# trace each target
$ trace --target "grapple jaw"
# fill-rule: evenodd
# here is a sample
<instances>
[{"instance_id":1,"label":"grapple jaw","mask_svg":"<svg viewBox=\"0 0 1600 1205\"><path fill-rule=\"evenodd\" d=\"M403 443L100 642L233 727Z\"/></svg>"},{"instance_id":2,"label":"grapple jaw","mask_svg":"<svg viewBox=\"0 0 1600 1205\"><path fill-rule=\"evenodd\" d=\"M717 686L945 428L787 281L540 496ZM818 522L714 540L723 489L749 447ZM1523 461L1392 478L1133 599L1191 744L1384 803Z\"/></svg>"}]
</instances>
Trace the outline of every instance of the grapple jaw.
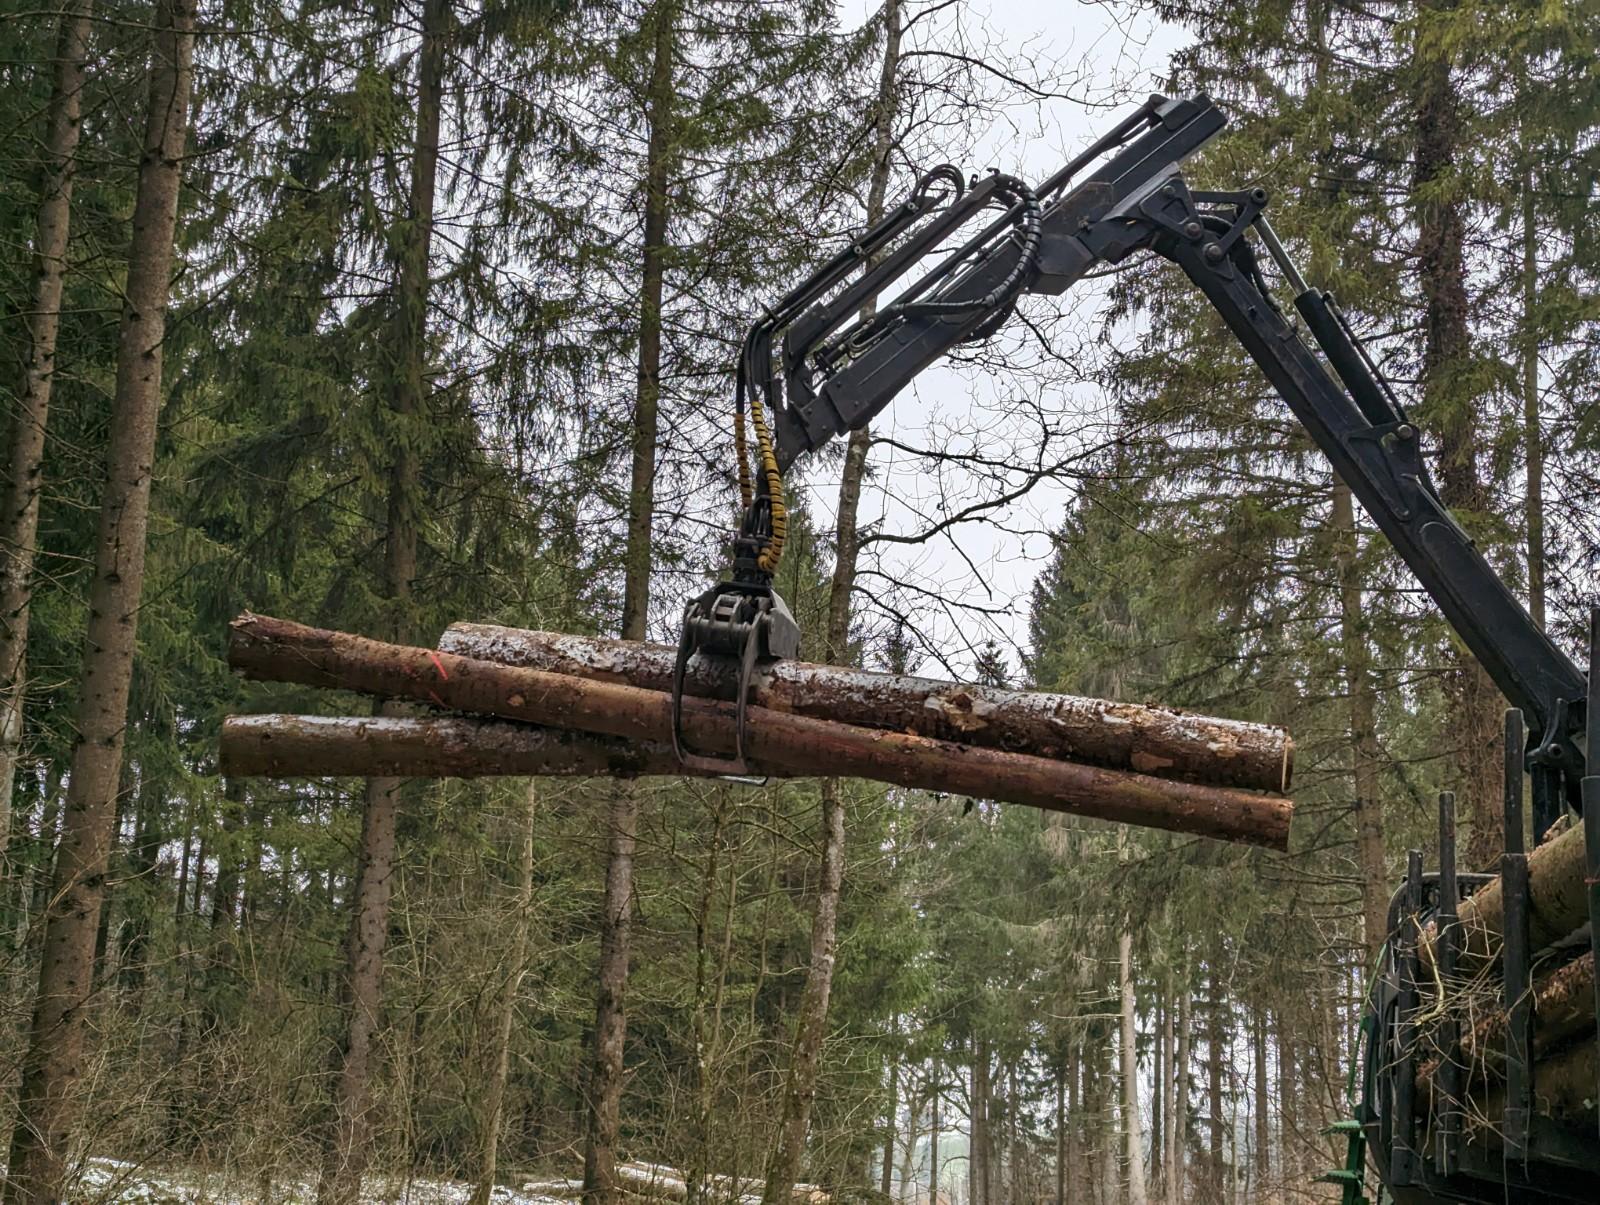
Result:
<instances>
[{"instance_id":1,"label":"grapple jaw","mask_svg":"<svg viewBox=\"0 0 1600 1205\"><path fill-rule=\"evenodd\" d=\"M746 714L755 668L762 662L799 656L800 629L786 603L767 582L741 579L723 581L693 599L686 607L674 672L672 695L672 731L675 754L686 769L740 778L751 777L746 751ZM682 729L682 707L686 668L695 655L725 659L738 666L736 704L737 712L735 757L729 758L704 754L691 748Z\"/></svg>"}]
</instances>

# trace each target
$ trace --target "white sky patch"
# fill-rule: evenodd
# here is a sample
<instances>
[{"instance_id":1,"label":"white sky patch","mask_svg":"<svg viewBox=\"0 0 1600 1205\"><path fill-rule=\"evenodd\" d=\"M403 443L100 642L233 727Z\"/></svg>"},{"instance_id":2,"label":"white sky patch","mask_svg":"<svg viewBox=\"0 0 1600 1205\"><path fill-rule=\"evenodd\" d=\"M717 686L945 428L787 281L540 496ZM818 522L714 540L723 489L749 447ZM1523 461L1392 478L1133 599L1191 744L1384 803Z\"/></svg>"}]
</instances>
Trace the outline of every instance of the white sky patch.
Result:
<instances>
[{"instance_id":1,"label":"white sky patch","mask_svg":"<svg viewBox=\"0 0 1600 1205\"><path fill-rule=\"evenodd\" d=\"M1015 317L981 356L983 366L939 363L929 368L876 419L873 434L900 446L876 445L860 511L861 525L889 535L912 536L987 495L1009 492L1026 481L1028 467L1062 462L1096 445L1106 433L1111 407L1093 386L1063 378L1032 394L1022 376L1005 371L1006 356L1039 360L1041 347ZM994 84L1011 103L958 165L978 173L993 167L1038 183L1117 121L1118 114L1162 87L1173 54L1188 40L1182 30L1099 3L1040 6L1015 0L999 0L986 7L967 5L960 18L966 29L988 39L983 58L1024 81L1034 60L1072 67L1071 98L1032 98L1021 85ZM1026 647L1030 590L1049 553L1050 533L1059 526L1076 492L1069 479L1048 478L983 521L965 522L923 544L870 545L864 550L856 626L871 638L894 622L873 596L895 595L895 608L913 617L914 654L956 673L969 670L985 641L997 642L1015 670ZM1094 282L1085 282L1043 312L1067 314L1050 349L1070 361L1091 351L1090 337L1105 294ZM824 528L836 522L837 468L818 469L793 483ZM918 448L1018 461L1017 472L976 471L914 455ZM857 24L877 8L849 1L845 19Z\"/></svg>"}]
</instances>

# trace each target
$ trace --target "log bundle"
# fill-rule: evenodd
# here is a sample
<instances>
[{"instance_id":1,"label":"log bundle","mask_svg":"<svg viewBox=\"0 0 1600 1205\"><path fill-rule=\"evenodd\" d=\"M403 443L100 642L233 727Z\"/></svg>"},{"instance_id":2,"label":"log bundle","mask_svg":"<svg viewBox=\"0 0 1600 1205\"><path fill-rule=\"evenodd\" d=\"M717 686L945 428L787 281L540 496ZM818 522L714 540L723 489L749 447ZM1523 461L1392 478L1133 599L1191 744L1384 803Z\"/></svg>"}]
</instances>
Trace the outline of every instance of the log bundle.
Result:
<instances>
[{"instance_id":1,"label":"log bundle","mask_svg":"<svg viewBox=\"0 0 1600 1205\"><path fill-rule=\"evenodd\" d=\"M745 746L753 771L773 776L842 775L941 793L961 794L1278 849L1287 849L1292 804L1280 795L1245 786L1285 789L1292 769L1292 743L1282 729L1073 697L979 688L802 663L779 662L763 671L747 708ZM229 664L246 677L363 693L432 709L432 715L368 717L236 716L223 726L223 771L232 774L455 776L550 774L683 774L672 749L671 651L655 646L457 624L436 649L407 647L246 613L230 625ZM719 663L696 661L690 667L682 710L684 734L695 749L727 757L736 750L737 720L729 674Z\"/></svg>"},{"instance_id":2,"label":"log bundle","mask_svg":"<svg viewBox=\"0 0 1600 1205\"><path fill-rule=\"evenodd\" d=\"M1028 692L785 660L757 669L751 702L773 711L855 725L906 732L941 740L1212 785L1288 793L1293 771L1293 742L1283 728L1195 715L1169 709L1047 692ZM475 659L663 692L671 690L676 650L660 645L457 622L440 639L438 649ZM696 656L687 664L685 692L701 697L730 701L735 695L737 670L725 661Z\"/></svg>"},{"instance_id":3,"label":"log bundle","mask_svg":"<svg viewBox=\"0 0 1600 1205\"><path fill-rule=\"evenodd\" d=\"M1595 960L1588 933L1585 821L1580 821L1539 845L1527 858L1528 946L1532 955L1530 1060L1536 1114L1556 1119L1593 1118L1596 1111L1596 1068L1600 1058L1596 1033ZM1505 938L1505 883L1497 876L1460 903L1455 927L1457 978L1446 981L1439 956L1440 938L1437 923L1422 930L1417 950L1423 1014L1433 1020L1450 1019L1454 1026L1448 1049L1433 1040L1416 1064L1415 1083L1420 1100L1432 1100L1436 1092L1445 1092L1447 1063L1454 1066L1469 1118L1499 1119L1505 1105L1508 1036L1512 1027L1499 965Z\"/></svg>"}]
</instances>

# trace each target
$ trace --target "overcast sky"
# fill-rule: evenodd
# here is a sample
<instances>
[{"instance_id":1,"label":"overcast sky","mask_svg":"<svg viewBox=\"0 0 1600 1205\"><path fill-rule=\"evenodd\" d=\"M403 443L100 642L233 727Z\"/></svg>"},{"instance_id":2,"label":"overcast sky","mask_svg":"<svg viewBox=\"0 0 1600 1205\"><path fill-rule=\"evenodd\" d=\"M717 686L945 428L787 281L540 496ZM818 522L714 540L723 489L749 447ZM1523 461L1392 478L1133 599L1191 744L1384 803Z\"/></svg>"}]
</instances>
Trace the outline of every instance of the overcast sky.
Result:
<instances>
[{"instance_id":1,"label":"overcast sky","mask_svg":"<svg viewBox=\"0 0 1600 1205\"><path fill-rule=\"evenodd\" d=\"M1117 119L1118 113L1162 86L1172 54L1185 43L1186 34L1113 4L1013 0L958 0L957 14L971 40L989 47L985 57L1021 78L1030 75L1030 63L1057 63L1071 74L1070 99L1032 100L1018 87L995 83L1015 103L979 134L977 144L958 161L971 171L997 167L1038 183ZM1026 645L1028 594L1048 552L1048 532L1056 528L1071 500L1070 486L1045 483L1001 516L999 523L969 524L928 545L882 548L862 562L906 583L900 594L908 602L924 599L917 612L925 672L936 672L941 658L956 672L971 667L973 649L991 637L1001 644L1014 670ZM1018 404L1018 382L1004 371L934 367L928 370L874 422L874 433L911 446L1032 452L1039 443L1040 411L1064 430L1050 441L1053 456L1093 442L1106 414L1103 400L1085 386L1048 390L1049 396L1028 398L1038 410ZM875 478L863 495L861 519L890 532L914 532L941 514L978 496L981 485L954 472L937 481L924 462L900 450L880 445L874 452ZM837 504L837 470L814 470L804 478L809 502L820 523L831 525ZM1100 303L1093 285L1080 285L1073 295L1074 317L1082 317L1081 338ZM952 612L925 601L937 593L982 610ZM878 5L846 0L847 17L859 23ZM861 623L882 625L868 599L856 606ZM860 584L872 594L888 589L885 579L869 573ZM1071 357L1075 345L1054 349ZM996 347L1022 346L1001 338Z\"/></svg>"}]
</instances>

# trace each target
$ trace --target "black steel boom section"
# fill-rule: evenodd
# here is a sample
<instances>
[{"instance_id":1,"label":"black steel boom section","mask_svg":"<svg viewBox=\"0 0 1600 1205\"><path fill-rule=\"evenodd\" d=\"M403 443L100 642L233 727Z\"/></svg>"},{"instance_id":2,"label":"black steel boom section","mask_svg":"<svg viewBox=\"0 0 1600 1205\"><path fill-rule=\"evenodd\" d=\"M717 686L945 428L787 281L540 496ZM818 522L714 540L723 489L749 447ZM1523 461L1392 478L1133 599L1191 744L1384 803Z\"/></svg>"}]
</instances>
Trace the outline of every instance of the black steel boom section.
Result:
<instances>
[{"instance_id":1,"label":"black steel boom section","mask_svg":"<svg viewBox=\"0 0 1600 1205\"><path fill-rule=\"evenodd\" d=\"M1587 678L1539 628L1442 503L1424 464L1419 433L1329 295L1306 285L1265 219L1266 191L1191 192L1178 165L1224 128L1224 117L1205 96L1179 101L1154 96L1145 106L1035 191L1009 177L989 177L960 192L960 175L939 169L956 194L930 205L930 173L910 200L778 305L758 329L759 363L745 360L774 411L779 461L784 467L841 432L863 426L927 366L962 342L984 337L1000 326L1022 292L1059 294L1092 270L1146 249L1173 261L1200 289L1510 702L1530 722L1528 764L1550 789L1534 792L1553 809L1562 796L1575 805L1586 762L1580 741ZM1322 354L1313 351L1271 297L1248 235L1254 232L1295 294L1295 308ZM878 311L872 303L975 222L979 227ZM1058 197L1074 175L1091 166L1080 184ZM768 341L782 331L782 351L773 358ZM861 275L825 301L856 267ZM1555 816L1534 816L1540 834Z\"/></svg>"}]
</instances>

